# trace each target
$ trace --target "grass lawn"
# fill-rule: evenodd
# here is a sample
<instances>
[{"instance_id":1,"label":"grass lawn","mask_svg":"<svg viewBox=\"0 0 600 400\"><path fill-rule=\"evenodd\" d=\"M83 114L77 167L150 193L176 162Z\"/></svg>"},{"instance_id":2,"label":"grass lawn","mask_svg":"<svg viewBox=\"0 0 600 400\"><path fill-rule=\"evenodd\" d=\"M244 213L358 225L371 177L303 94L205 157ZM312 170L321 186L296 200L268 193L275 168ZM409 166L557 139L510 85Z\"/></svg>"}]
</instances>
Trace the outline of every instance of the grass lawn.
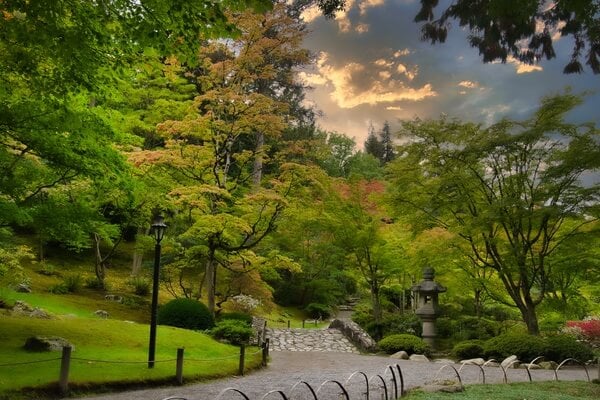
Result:
<instances>
[{"instance_id":1,"label":"grass lawn","mask_svg":"<svg viewBox=\"0 0 600 400\"><path fill-rule=\"evenodd\" d=\"M147 369L147 360L149 329L148 325L122 321L67 317L51 320L43 320L2 315L0 321L0 394L25 388L45 386L58 381L61 353L32 353L23 349L26 338L35 335L64 337L74 345L69 381L71 388L107 385L140 384L151 381L167 381L175 376L175 361L177 348L185 347L184 380L197 380L237 374L239 359L239 348L216 342L205 334L171 327L159 326L157 334L156 364L154 369ZM255 368L260 364L261 356L257 348L248 348L246 352L246 368ZM5 365L51 359L55 360L45 362L20 365Z\"/></svg>"},{"instance_id":2,"label":"grass lawn","mask_svg":"<svg viewBox=\"0 0 600 400\"><path fill-rule=\"evenodd\" d=\"M419 391L412 391L403 399L412 400L567 400L586 399L595 400L600 399L600 384L584 382L572 382L560 381L558 382L516 383L508 384L472 385L466 387L464 392L454 393L426 393Z\"/></svg>"}]
</instances>

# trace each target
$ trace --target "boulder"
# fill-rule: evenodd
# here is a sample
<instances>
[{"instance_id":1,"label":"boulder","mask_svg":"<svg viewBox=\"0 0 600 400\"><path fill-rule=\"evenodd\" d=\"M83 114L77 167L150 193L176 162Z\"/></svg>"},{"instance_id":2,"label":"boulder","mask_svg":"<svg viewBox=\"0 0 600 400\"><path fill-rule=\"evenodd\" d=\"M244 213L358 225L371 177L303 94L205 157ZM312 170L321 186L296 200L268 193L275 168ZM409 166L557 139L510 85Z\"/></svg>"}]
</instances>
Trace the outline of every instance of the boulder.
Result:
<instances>
[{"instance_id":1,"label":"boulder","mask_svg":"<svg viewBox=\"0 0 600 400\"><path fill-rule=\"evenodd\" d=\"M406 360L410 359L409 358L408 353L405 351L398 351L398 352L391 355L390 358Z\"/></svg>"},{"instance_id":2,"label":"boulder","mask_svg":"<svg viewBox=\"0 0 600 400\"><path fill-rule=\"evenodd\" d=\"M96 315L104 319L107 319L109 317L109 313L107 311L103 310L97 310L93 313Z\"/></svg>"},{"instance_id":3,"label":"boulder","mask_svg":"<svg viewBox=\"0 0 600 400\"><path fill-rule=\"evenodd\" d=\"M482 366L485 362L486 361L482 358L472 358L474 359L470 359L462 360L459 362L462 364L473 365L477 365Z\"/></svg>"},{"instance_id":4,"label":"boulder","mask_svg":"<svg viewBox=\"0 0 600 400\"><path fill-rule=\"evenodd\" d=\"M502 361L500 365L503 369L512 368L518 368L520 364L518 359L516 355L511 355Z\"/></svg>"},{"instance_id":5,"label":"boulder","mask_svg":"<svg viewBox=\"0 0 600 400\"><path fill-rule=\"evenodd\" d=\"M433 360L433 362L443 364L453 364L456 362L453 360L448 359L440 358L442 359L437 359Z\"/></svg>"},{"instance_id":6,"label":"boulder","mask_svg":"<svg viewBox=\"0 0 600 400\"><path fill-rule=\"evenodd\" d=\"M531 363L526 363L521 365L522 367L527 368L531 370L537 369L541 369L541 366L537 364Z\"/></svg>"},{"instance_id":7,"label":"boulder","mask_svg":"<svg viewBox=\"0 0 600 400\"><path fill-rule=\"evenodd\" d=\"M409 360L413 361L424 362L430 362L430 361L425 355L413 354L411 356L410 354Z\"/></svg>"},{"instance_id":8,"label":"boulder","mask_svg":"<svg viewBox=\"0 0 600 400\"><path fill-rule=\"evenodd\" d=\"M52 318L51 314L50 314L44 310L36 307L29 313L29 317L43 319L52 319Z\"/></svg>"},{"instance_id":9,"label":"boulder","mask_svg":"<svg viewBox=\"0 0 600 400\"><path fill-rule=\"evenodd\" d=\"M16 291L20 293L31 293L32 291L29 285L25 284L26 283L22 283L17 286Z\"/></svg>"},{"instance_id":10,"label":"boulder","mask_svg":"<svg viewBox=\"0 0 600 400\"><path fill-rule=\"evenodd\" d=\"M558 364L556 362L552 361L543 361L539 363L540 368L550 370L555 370L558 366Z\"/></svg>"},{"instance_id":11,"label":"boulder","mask_svg":"<svg viewBox=\"0 0 600 400\"><path fill-rule=\"evenodd\" d=\"M38 352L61 351L63 347L70 347L74 350L73 345L63 338L59 337L51 337L36 336L30 337L26 340L24 347L27 351Z\"/></svg>"}]
</instances>

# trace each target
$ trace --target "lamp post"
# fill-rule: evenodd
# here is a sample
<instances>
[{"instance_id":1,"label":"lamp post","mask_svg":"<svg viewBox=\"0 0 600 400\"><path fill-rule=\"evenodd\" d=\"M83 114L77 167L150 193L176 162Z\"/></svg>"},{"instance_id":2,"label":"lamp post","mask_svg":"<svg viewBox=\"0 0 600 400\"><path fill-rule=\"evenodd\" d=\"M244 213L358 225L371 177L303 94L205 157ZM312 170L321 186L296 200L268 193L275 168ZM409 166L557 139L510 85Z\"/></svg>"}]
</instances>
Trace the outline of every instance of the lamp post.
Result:
<instances>
[{"instance_id":1,"label":"lamp post","mask_svg":"<svg viewBox=\"0 0 600 400\"><path fill-rule=\"evenodd\" d=\"M161 240L163 239L166 228L167 227L163 220L162 216L158 215L153 222L151 231L153 234L156 242L155 247L155 258L153 274L153 285L151 311L150 333L148 361L148 368L154 368L155 358L156 337L157 319L158 294L159 284L160 261L161 249Z\"/></svg>"}]
</instances>

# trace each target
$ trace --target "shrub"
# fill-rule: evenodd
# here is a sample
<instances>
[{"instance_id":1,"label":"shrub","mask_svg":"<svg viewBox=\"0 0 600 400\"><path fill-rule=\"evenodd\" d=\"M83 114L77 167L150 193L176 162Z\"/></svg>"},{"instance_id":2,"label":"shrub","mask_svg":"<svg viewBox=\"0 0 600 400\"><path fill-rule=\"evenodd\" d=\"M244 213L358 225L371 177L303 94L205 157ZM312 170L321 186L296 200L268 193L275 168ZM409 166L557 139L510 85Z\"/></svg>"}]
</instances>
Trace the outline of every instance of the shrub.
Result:
<instances>
[{"instance_id":1,"label":"shrub","mask_svg":"<svg viewBox=\"0 0 600 400\"><path fill-rule=\"evenodd\" d=\"M67 288L64 284L65 283L60 283L50 287L49 291L54 294L68 294L69 292Z\"/></svg>"},{"instance_id":2,"label":"shrub","mask_svg":"<svg viewBox=\"0 0 600 400\"><path fill-rule=\"evenodd\" d=\"M68 275L63 278L63 283L62 283L66 288L69 293L75 293L81 290L81 289L83 285L83 279L81 275L77 274L70 274L72 275Z\"/></svg>"},{"instance_id":3,"label":"shrub","mask_svg":"<svg viewBox=\"0 0 600 400\"><path fill-rule=\"evenodd\" d=\"M241 321L246 322L247 325L251 326L253 319L254 318L250 315L242 312L231 312L227 313L222 313L218 316L220 321L231 320Z\"/></svg>"},{"instance_id":4,"label":"shrub","mask_svg":"<svg viewBox=\"0 0 600 400\"><path fill-rule=\"evenodd\" d=\"M456 344L452 350L452 354L459 359L469 359L483 357L484 355L484 341L480 340L468 340Z\"/></svg>"},{"instance_id":5,"label":"shrub","mask_svg":"<svg viewBox=\"0 0 600 400\"><path fill-rule=\"evenodd\" d=\"M373 321L368 322L365 327L365 329L373 338L380 338L395 334L399 334L403 333L415 335L420 335L422 331L422 323L417 315L410 313L405 314L386 314L382 317L381 321L378 325Z\"/></svg>"},{"instance_id":6,"label":"shrub","mask_svg":"<svg viewBox=\"0 0 600 400\"><path fill-rule=\"evenodd\" d=\"M151 293L150 292L150 281L147 280L143 278L138 277L134 277L127 282L129 286L133 288L133 293L139 296L146 296Z\"/></svg>"},{"instance_id":7,"label":"shrub","mask_svg":"<svg viewBox=\"0 0 600 400\"><path fill-rule=\"evenodd\" d=\"M507 333L493 338L486 341L484 345L484 353L485 357L501 360L511 355L516 355L522 361L528 362L537 357L547 353L547 345L543 338L527 334L515 333Z\"/></svg>"},{"instance_id":8,"label":"shrub","mask_svg":"<svg viewBox=\"0 0 600 400\"><path fill-rule=\"evenodd\" d=\"M402 350L405 351L409 354L430 354L430 347L420 338L416 336L408 334L394 334L386 337L379 341L378 345L381 350L389 354L392 354Z\"/></svg>"},{"instance_id":9,"label":"shrub","mask_svg":"<svg viewBox=\"0 0 600 400\"><path fill-rule=\"evenodd\" d=\"M318 303L309 303L305 308L305 312L312 318L317 319L317 318L322 319L327 318L331 315L331 311L328 305Z\"/></svg>"},{"instance_id":10,"label":"shrub","mask_svg":"<svg viewBox=\"0 0 600 400\"><path fill-rule=\"evenodd\" d=\"M558 362L561 362L568 358L574 358L579 361L584 362L594 358L593 350L577 340L574 336L566 335L558 335L554 336L546 337L547 351L545 355L546 359Z\"/></svg>"},{"instance_id":11,"label":"shrub","mask_svg":"<svg viewBox=\"0 0 600 400\"><path fill-rule=\"evenodd\" d=\"M173 326L187 329L200 330L211 329L214 325L214 321L212 316L208 309L204 304L192 299L182 298L172 300L161 307L158 312L158 324Z\"/></svg>"},{"instance_id":12,"label":"shrub","mask_svg":"<svg viewBox=\"0 0 600 400\"><path fill-rule=\"evenodd\" d=\"M497 336L500 332L501 328L499 323L495 321L483 318L479 318L474 316L466 316L458 319L458 324L459 334L452 336L468 339L488 339Z\"/></svg>"},{"instance_id":13,"label":"shrub","mask_svg":"<svg viewBox=\"0 0 600 400\"><path fill-rule=\"evenodd\" d=\"M248 342L253 334L253 330L245 321L233 319L226 319L217 323L217 324L210 332L215 339L221 340L225 340L233 344L238 345Z\"/></svg>"},{"instance_id":14,"label":"shrub","mask_svg":"<svg viewBox=\"0 0 600 400\"><path fill-rule=\"evenodd\" d=\"M98 290L109 290L109 286L107 282L101 280L94 276L95 277L90 277L86 279L84 285L86 288Z\"/></svg>"}]
</instances>

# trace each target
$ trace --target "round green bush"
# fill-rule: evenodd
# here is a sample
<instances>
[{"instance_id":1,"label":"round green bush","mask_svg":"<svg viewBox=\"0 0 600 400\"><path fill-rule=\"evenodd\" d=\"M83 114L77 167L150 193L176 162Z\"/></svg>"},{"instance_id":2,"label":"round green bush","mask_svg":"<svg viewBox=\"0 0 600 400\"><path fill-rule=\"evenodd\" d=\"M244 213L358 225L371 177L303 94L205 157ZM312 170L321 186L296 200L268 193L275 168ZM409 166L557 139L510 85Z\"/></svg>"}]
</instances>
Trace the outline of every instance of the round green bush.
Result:
<instances>
[{"instance_id":1,"label":"round green bush","mask_svg":"<svg viewBox=\"0 0 600 400\"><path fill-rule=\"evenodd\" d=\"M221 340L225 340L232 344L239 345L243 343L248 343L253 334L253 330L245 321L233 319L226 319L217 323L217 324L211 331L211 335L216 339Z\"/></svg>"},{"instance_id":2,"label":"round green bush","mask_svg":"<svg viewBox=\"0 0 600 400\"><path fill-rule=\"evenodd\" d=\"M378 345L381 350L389 354L392 354L402 350L407 352L409 354L430 354L430 347L420 338L416 336L408 334L395 334L385 337L379 341Z\"/></svg>"},{"instance_id":3,"label":"round green bush","mask_svg":"<svg viewBox=\"0 0 600 400\"><path fill-rule=\"evenodd\" d=\"M482 340L469 340L458 343L454 346L452 350L452 354L457 358L463 360L465 359L480 358L484 356L484 349Z\"/></svg>"},{"instance_id":4,"label":"round green bush","mask_svg":"<svg viewBox=\"0 0 600 400\"><path fill-rule=\"evenodd\" d=\"M324 304L318 303L309 303L305 308L306 313L312 318L317 319L317 318L322 319L327 318L331 315L331 311L330 307Z\"/></svg>"},{"instance_id":5,"label":"round green bush","mask_svg":"<svg viewBox=\"0 0 600 400\"><path fill-rule=\"evenodd\" d=\"M158 312L158 323L162 325L166 325L194 330L203 330L212 328L214 324L213 318L207 307L202 303L195 300L184 298L178 298L170 301L161 307Z\"/></svg>"},{"instance_id":6,"label":"round green bush","mask_svg":"<svg viewBox=\"0 0 600 400\"><path fill-rule=\"evenodd\" d=\"M474 316L465 316L458 319L457 328L459 331L454 336L464 337L466 339L479 339L483 340L492 338L498 335L500 331L500 324L495 321L483 318L479 318Z\"/></svg>"},{"instance_id":7,"label":"round green bush","mask_svg":"<svg viewBox=\"0 0 600 400\"><path fill-rule=\"evenodd\" d=\"M484 354L486 358L493 358L497 360L501 360L512 355L516 355L520 361L528 362L537 357L547 354L547 345L544 339L540 337L531 335L524 333L506 333L493 338L486 341L484 345Z\"/></svg>"},{"instance_id":8,"label":"round green bush","mask_svg":"<svg viewBox=\"0 0 600 400\"><path fill-rule=\"evenodd\" d=\"M546 337L547 351L544 357L548 360L551 360L559 363L568 358L574 358L581 362L585 362L594 358L594 354L591 348L580 342L575 337L568 335L558 335L554 336Z\"/></svg>"}]
</instances>

